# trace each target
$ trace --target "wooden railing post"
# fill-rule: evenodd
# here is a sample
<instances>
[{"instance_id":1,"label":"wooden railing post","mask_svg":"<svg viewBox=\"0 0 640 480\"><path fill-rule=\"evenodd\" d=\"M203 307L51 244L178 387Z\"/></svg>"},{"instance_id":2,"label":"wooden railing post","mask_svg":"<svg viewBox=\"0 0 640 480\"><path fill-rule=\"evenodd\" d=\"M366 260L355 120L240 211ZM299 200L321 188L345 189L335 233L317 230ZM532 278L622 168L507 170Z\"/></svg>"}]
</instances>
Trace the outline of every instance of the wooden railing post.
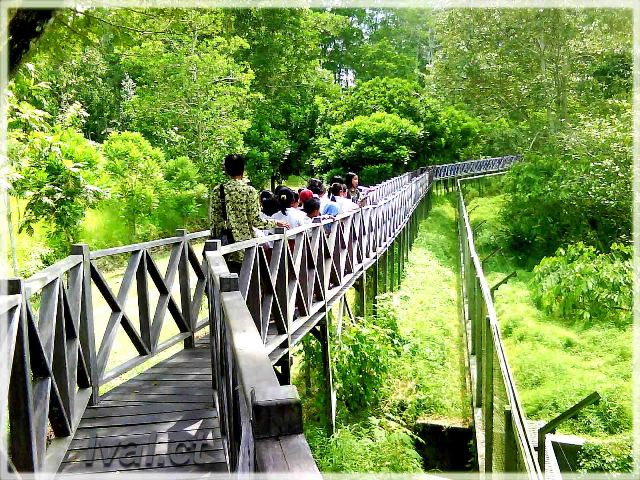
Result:
<instances>
[{"instance_id":1,"label":"wooden railing post","mask_svg":"<svg viewBox=\"0 0 640 480\"><path fill-rule=\"evenodd\" d=\"M291 384L291 365L292 361L291 350L291 333L293 318L293 311L290 307L289 300L289 248L288 239L286 235L286 229L279 227L275 229L275 233L283 236L281 247L281 253L278 266L278 271L275 283L275 292L283 315L285 320L287 338L285 346L287 351L278 362L281 372L279 380L284 384Z\"/></svg>"},{"instance_id":2,"label":"wooden railing post","mask_svg":"<svg viewBox=\"0 0 640 480\"><path fill-rule=\"evenodd\" d=\"M219 365L219 361L220 323L220 310L219 295L215 288L215 285L211 277L210 270L207 260L207 252L211 252L216 251L220 248L221 244L220 240L206 240L204 247L205 269L205 274L207 278L208 300L209 334L209 341L211 358L212 378L212 389L217 391L218 387L217 369Z\"/></svg>"},{"instance_id":3,"label":"wooden railing post","mask_svg":"<svg viewBox=\"0 0 640 480\"><path fill-rule=\"evenodd\" d=\"M91 268L89 246L86 244L73 244L71 251L71 255L83 255L82 265L83 273L79 337L82 350L85 357L85 361L91 382L92 393L89 404L93 406L99 402L99 378L96 353L92 293Z\"/></svg>"},{"instance_id":4,"label":"wooden railing post","mask_svg":"<svg viewBox=\"0 0 640 480\"><path fill-rule=\"evenodd\" d=\"M189 327L191 335L184 339L184 349L193 348L195 345L195 326L197 319L191 317L191 299L190 276L189 270L187 229L176 229L176 236L183 238L181 248L178 269L180 291L181 307L182 316Z\"/></svg>"},{"instance_id":5,"label":"wooden railing post","mask_svg":"<svg viewBox=\"0 0 640 480\"><path fill-rule=\"evenodd\" d=\"M481 315L482 309L477 307L482 305L479 299L481 297L480 284L477 276L474 271L475 280L474 281L473 298L469 300L475 303L473 320L471 321L475 323L475 330L476 336L474 340L476 342L475 346L476 366L476 407L483 407L483 374L484 366L483 362L484 354L483 349L484 324L481 320L482 316Z\"/></svg>"},{"instance_id":6,"label":"wooden railing post","mask_svg":"<svg viewBox=\"0 0 640 480\"><path fill-rule=\"evenodd\" d=\"M43 459L39 458L36 440L32 384L28 336L26 298L23 279L9 279L7 283L7 290L9 295L20 295L21 297L13 359L11 365L10 382L8 394L9 416L9 441L13 464L18 471L25 472L35 472L42 463Z\"/></svg>"},{"instance_id":7,"label":"wooden railing post","mask_svg":"<svg viewBox=\"0 0 640 480\"><path fill-rule=\"evenodd\" d=\"M513 419L510 405L506 405L504 412L504 420L505 424L504 437L504 472L517 472L517 445L513 425Z\"/></svg>"}]
</instances>

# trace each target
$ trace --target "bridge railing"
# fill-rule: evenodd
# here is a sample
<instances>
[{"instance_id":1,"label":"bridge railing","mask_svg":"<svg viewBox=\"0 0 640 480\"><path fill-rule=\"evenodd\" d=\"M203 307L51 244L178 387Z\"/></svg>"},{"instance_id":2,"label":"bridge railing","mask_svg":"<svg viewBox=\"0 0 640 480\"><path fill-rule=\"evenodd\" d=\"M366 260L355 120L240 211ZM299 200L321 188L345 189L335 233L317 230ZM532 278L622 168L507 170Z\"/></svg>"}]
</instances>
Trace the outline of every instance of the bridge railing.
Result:
<instances>
[{"instance_id":1,"label":"bridge railing","mask_svg":"<svg viewBox=\"0 0 640 480\"><path fill-rule=\"evenodd\" d=\"M0 338L0 352L8 379L0 382L0 429L10 433L0 436L0 468L21 471L51 471L57 469L87 404L98 403L100 387L140 366L168 348L183 342L185 347L193 346L195 334L209 324L207 295L209 274L204 258L195 251L209 236L209 231L190 233L180 229L174 237L90 252L87 245L74 245L71 255L26 280L5 280L1 283L0 318L4 334ZM425 168L388 180L372 191L365 207L336 219L220 248L222 257L240 249L245 253L237 285L280 383L289 383L289 349L326 318L326 312L382 255L392 272L403 265L410 241L408 224L415 221L413 211L437 178L434 168ZM127 265L122 269L106 269L108 262ZM397 259L394 248L385 253L393 244L399 244ZM133 346L116 352L123 342ZM272 241L269 251L262 247ZM166 268L162 262L168 251Z\"/></svg>"},{"instance_id":2,"label":"bridge railing","mask_svg":"<svg viewBox=\"0 0 640 480\"><path fill-rule=\"evenodd\" d=\"M397 187L394 193L374 204L336 218L263 237L222 247L217 240L208 241L205 247L209 281L210 340L212 348L212 362L223 436L232 469L241 472L317 471L306 440L302 434L302 410L297 391L290 383L291 348L310 332L320 338L324 349L328 344L328 313L330 309L382 254L397 241L404 245L397 261L402 263L417 227L415 213L430 188L432 176L425 172L413 177L404 175L405 183ZM226 259L242 251L243 259L239 275L229 273ZM324 352L325 375L330 389L331 385L328 349ZM332 419L336 416L333 404L327 413Z\"/></svg>"},{"instance_id":3,"label":"bridge railing","mask_svg":"<svg viewBox=\"0 0 640 480\"><path fill-rule=\"evenodd\" d=\"M457 182L458 188L458 222L460 246L466 341L471 373L472 392L476 426L476 431L480 432L479 453L485 472L527 472L529 479L543 479L534 448L533 440L528 432L526 418L509 365L502 341L497 317L492 299L490 288L484 275L482 264L475 247L473 232L465 204L460 178Z\"/></svg>"}]
</instances>

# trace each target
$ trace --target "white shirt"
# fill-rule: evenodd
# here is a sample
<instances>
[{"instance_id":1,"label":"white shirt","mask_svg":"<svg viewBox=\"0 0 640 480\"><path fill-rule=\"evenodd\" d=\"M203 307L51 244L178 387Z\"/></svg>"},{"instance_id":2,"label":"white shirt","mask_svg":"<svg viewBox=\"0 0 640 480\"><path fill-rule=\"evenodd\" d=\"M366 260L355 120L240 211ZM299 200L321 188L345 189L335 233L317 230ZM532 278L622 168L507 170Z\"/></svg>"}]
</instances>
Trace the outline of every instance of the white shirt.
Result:
<instances>
[{"instance_id":1,"label":"white shirt","mask_svg":"<svg viewBox=\"0 0 640 480\"><path fill-rule=\"evenodd\" d=\"M304 213L295 209L291 208L287 208L285 215L280 211L277 212L269 218L277 220L282 220L286 222L290 225L290 228L296 228L306 223L303 218L308 218Z\"/></svg>"},{"instance_id":2,"label":"white shirt","mask_svg":"<svg viewBox=\"0 0 640 480\"><path fill-rule=\"evenodd\" d=\"M349 211L357 210L358 208L357 204L356 204L349 199L344 197L340 197L336 196L336 201L341 209L341 213L351 212Z\"/></svg>"}]
</instances>

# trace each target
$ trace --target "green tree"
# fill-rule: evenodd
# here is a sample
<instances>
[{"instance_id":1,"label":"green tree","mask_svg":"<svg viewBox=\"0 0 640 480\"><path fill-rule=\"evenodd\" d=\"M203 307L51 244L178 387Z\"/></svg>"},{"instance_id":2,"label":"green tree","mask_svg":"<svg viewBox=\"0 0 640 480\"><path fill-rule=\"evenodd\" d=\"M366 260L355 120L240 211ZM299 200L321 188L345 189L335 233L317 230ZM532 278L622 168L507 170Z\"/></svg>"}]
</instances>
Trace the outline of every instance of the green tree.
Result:
<instances>
[{"instance_id":1,"label":"green tree","mask_svg":"<svg viewBox=\"0 0 640 480\"><path fill-rule=\"evenodd\" d=\"M306 165L311 152L312 141L316 133L319 98L335 98L340 92L334 84L329 71L322 67L322 36L337 29L336 17L330 13L306 9L241 9L228 11L230 27L227 34L241 36L250 47L238 52L238 57L249 65L254 75L251 88L257 95L253 97L251 125L244 138L249 154L248 174L257 186L266 186L270 179L272 187L282 178L292 174L298 174Z\"/></svg>"},{"instance_id":2,"label":"green tree","mask_svg":"<svg viewBox=\"0 0 640 480\"><path fill-rule=\"evenodd\" d=\"M161 150L153 147L140 133L132 132L115 132L110 134L103 146L103 151L106 158L104 169L108 176L112 185L112 196L115 201L114 206L119 210L124 221L128 227L129 235L128 241L132 243L137 239L140 225L149 219L151 215L158 205L159 197L162 185L162 174L161 165L164 160L164 156Z\"/></svg>"},{"instance_id":3,"label":"green tree","mask_svg":"<svg viewBox=\"0 0 640 480\"><path fill-rule=\"evenodd\" d=\"M332 127L328 136L318 139L319 158L314 166L324 172L332 168L338 168L342 171L352 170L360 173L363 183L375 183L411 168L414 153L420 142L421 132L420 128L408 120L393 114L375 113L368 116L359 116L342 124Z\"/></svg>"},{"instance_id":4,"label":"green tree","mask_svg":"<svg viewBox=\"0 0 640 480\"><path fill-rule=\"evenodd\" d=\"M62 125L58 125L49 131L31 131L18 140L14 139L10 148L13 164L17 174L13 183L13 192L20 198L26 199L24 214L18 231L33 235L35 225L41 223L49 230L48 242L53 254L42 259L46 263L51 263L59 258L68 254L72 243L78 239L79 228L87 208L94 205L101 196L101 190L93 184L93 171L100 160L100 156L95 146L74 129Z\"/></svg>"}]
</instances>

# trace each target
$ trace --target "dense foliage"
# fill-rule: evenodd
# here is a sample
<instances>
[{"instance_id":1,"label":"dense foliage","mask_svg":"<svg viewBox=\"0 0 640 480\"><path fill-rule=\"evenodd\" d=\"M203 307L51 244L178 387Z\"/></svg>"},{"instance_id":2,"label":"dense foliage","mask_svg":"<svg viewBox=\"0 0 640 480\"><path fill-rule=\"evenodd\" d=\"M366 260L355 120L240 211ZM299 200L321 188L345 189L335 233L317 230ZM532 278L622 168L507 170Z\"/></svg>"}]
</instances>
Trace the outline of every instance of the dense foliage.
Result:
<instances>
[{"instance_id":1,"label":"dense foliage","mask_svg":"<svg viewBox=\"0 0 640 480\"><path fill-rule=\"evenodd\" d=\"M176 227L205 228L207 193L221 177L221 158L229 151L247 152L249 177L257 187L272 185L290 175L330 176L354 168L364 184L377 183L406 169L486 155L524 154L525 162L514 171L506 188L510 195L503 212L512 248L541 259L565 244L582 241L605 252L611 243L628 241L630 234L630 151L631 33L629 12L602 10L485 10L459 9L442 11L370 9L319 10L305 9L127 9L59 10L16 73L11 88L11 131L27 157L36 156L33 133L75 128L98 149L115 132L136 132L162 153L153 176L163 187L154 189L157 201L147 202L133 229L130 214L119 213L129 226L123 241L173 234ZM45 229L24 218L50 220L34 202L18 205L18 224L30 225L36 235ZM65 227L64 244L86 238L102 240L92 225ZM122 192L98 202L88 197L79 213L93 206L105 213ZM95 185L105 191L120 192L113 175L98 174ZM177 180L168 165L178 161L187 180ZM17 169L28 162L11 154ZM25 188L15 188L15 195L24 197ZM179 194L168 200L167 192Z\"/></svg>"},{"instance_id":2,"label":"dense foliage","mask_svg":"<svg viewBox=\"0 0 640 480\"><path fill-rule=\"evenodd\" d=\"M566 249L560 248L553 257L546 257L534 269L533 284L537 303L544 311L570 318L577 317L586 322L608 320L628 324L631 320L633 274L632 257L632 248L618 244L613 244L609 253L598 253L595 248L579 243L570 245Z\"/></svg>"}]
</instances>

